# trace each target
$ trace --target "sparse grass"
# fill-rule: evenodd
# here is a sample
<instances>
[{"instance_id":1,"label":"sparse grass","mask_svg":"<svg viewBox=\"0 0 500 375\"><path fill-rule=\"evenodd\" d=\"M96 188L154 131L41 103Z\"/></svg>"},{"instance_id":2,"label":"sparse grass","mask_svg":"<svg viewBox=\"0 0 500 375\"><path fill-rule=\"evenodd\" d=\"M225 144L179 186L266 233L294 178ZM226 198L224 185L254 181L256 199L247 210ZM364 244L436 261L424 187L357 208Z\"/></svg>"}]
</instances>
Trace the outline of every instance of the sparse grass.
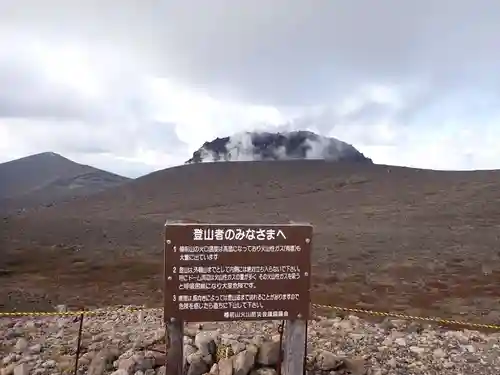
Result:
<instances>
[{"instance_id":1,"label":"sparse grass","mask_svg":"<svg viewBox=\"0 0 500 375\"><path fill-rule=\"evenodd\" d=\"M500 200L497 172L472 172L462 173L419 171L393 167L388 174L384 167L340 166L329 164L302 163L241 165L210 165L158 173L131 187L23 216L10 217L0 228L0 242L8 248L0 258L0 309L23 308L29 309L40 308L36 301L89 306L132 303L161 306L163 281L162 229L166 219L188 218L201 222L282 223L290 220L310 222L315 226L313 265L312 300L317 303L391 311L483 321L495 316L486 318L484 312L500 310L498 286L500 282L499 232L500 206L493 203Z\"/></svg>"},{"instance_id":2,"label":"sparse grass","mask_svg":"<svg viewBox=\"0 0 500 375\"><path fill-rule=\"evenodd\" d=\"M358 308L379 311L387 311L474 320L484 322L486 314L476 315L477 309L476 302L479 297L483 299L482 304L487 308L489 300L492 308L500 309L498 298L498 286L500 282L500 272L492 272L488 275L478 272L478 267L451 261L445 268L429 273L429 268L413 260L388 264L379 272L350 272L325 275L317 275L313 278L312 301L319 304ZM161 306L163 302L163 267L161 255L146 260L142 257L127 257L111 259L86 259L78 255L68 254L57 257L51 250L38 252L36 256L25 252L19 252L9 260L8 265L13 272L0 278L8 288L1 290L2 299L9 290L20 284L27 289L38 290L57 297L57 303L65 303L73 307L119 304L144 304L150 306ZM368 259L357 256L358 263ZM454 303L450 303L450 297L454 297Z\"/></svg>"}]
</instances>

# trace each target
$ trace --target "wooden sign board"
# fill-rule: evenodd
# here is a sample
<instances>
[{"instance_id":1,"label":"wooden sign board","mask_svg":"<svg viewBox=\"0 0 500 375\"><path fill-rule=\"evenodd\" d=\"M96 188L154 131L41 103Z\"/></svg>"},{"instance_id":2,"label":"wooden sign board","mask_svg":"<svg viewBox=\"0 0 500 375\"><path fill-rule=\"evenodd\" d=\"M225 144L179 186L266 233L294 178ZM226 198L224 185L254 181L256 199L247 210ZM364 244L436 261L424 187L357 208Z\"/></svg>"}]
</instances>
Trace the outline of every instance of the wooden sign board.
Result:
<instances>
[{"instance_id":1,"label":"wooden sign board","mask_svg":"<svg viewBox=\"0 0 500 375\"><path fill-rule=\"evenodd\" d=\"M164 318L166 322L179 321L199 322L241 320L307 320L309 316L311 267L312 226L299 224L271 225L243 225L233 224L167 223L165 227L165 267Z\"/></svg>"}]
</instances>

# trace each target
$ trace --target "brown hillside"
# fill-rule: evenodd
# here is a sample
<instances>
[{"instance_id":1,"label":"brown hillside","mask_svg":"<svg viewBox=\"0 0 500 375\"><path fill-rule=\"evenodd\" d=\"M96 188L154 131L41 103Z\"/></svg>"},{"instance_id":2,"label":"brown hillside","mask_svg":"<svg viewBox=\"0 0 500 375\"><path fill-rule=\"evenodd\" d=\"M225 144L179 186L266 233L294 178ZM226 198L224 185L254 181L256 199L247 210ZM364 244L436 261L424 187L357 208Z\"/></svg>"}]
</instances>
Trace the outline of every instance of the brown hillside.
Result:
<instances>
[{"instance_id":1,"label":"brown hillside","mask_svg":"<svg viewBox=\"0 0 500 375\"><path fill-rule=\"evenodd\" d=\"M2 284L6 286L0 293L0 308L38 308L44 304L69 301L74 304L131 303L160 304L162 296L162 225L168 218L212 222L277 223L291 221L309 221L315 226L313 267L315 301L344 306L403 311L407 313L471 318L498 322L500 318L500 255L499 251L500 207L499 171L444 172L394 167L312 161L239 162L187 165L157 172L108 191L20 215L5 218L0 230L0 243L4 248Z\"/></svg>"},{"instance_id":2,"label":"brown hillside","mask_svg":"<svg viewBox=\"0 0 500 375\"><path fill-rule=\"evenodd\" d=\"M47 152L26 157L0 164L0 213L12 213L18 210L24 210L43 205L47 205L76 197L95 193L111 187L116 187L130 179L89 166L76 163L55 153Z\"/></svg>"}]
</instances>

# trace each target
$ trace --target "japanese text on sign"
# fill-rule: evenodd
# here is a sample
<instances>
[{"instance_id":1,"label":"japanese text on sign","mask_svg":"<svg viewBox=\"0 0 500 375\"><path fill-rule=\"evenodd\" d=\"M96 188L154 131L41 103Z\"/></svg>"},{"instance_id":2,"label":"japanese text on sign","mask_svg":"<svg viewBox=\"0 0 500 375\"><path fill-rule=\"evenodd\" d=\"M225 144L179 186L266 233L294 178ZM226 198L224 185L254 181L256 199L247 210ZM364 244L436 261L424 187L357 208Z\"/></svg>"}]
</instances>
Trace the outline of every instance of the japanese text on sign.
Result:
<instances>
[{"instance_id":1,"label":"japanese text on sign","mask_svg":"<svg viewBox=\"0 0 500 375\"><path fill-rule=\"evenodd\" d=\"M199 228L193 228L192 232L193 234L193 240L197 241L210 240L222 241L227 240L231 241L234 240L238 241L247 240L251 241L255 240L262 241L272 241L280 237L286 239L284 232L280 229L277 230L273 228L268 229L258 228L259 229L251 228L246 229L240 228L220 228L216 229L210 228L203 229Z\"/></svg>"},{"instance_id":2,"label":"japanese text on sign","mask_svg":"<svg viewBox=\"0 0 500 375\"><path fill-rule=\"evenodd\" d=\"M307 318L309 310L310 258L312 227L308 225L214 225L198 224L174 224L166 226L165 239L165 319L174 318L187 321L205 321L253 319Z\"/></svg>"}]
</instances>

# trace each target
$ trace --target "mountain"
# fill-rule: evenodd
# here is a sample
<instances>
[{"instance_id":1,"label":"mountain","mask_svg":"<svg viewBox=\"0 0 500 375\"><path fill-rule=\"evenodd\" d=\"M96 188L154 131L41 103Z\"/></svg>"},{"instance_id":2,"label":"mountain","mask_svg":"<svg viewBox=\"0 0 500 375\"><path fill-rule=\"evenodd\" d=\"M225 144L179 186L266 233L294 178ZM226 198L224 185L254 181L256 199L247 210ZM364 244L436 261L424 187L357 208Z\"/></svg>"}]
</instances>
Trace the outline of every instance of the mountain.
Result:
<instances>
[{"instance_id":1,"label":"mountain","mask_svg":"<svg viewBox=\"0 0 500 375\"><path fill-rule=\"evenodd\" d=\"M11 212L17 210L30 208L42 205L50 205L66 199L71 199L79 196L96 193L121 184L130 179L86 165L79 164L55 153L47 152L26 157L0 164L0 212Z\"/></svg>"},{"instance_id":2,"label":"mountain","mask_svg":"<svg viewBox=\"0 0 500 375\"><path fill-rule=\"evenodd\" d=\"M485 312L498 311L498 292L500 257L498 253L500 213L500 171L435 171L353 162L333 163L321 160L195 163L162 170L96 194L82 196L59 204L10 216L0 220L0 307L25 292L31 300L92 306L100 305L129 304L162 306L164 225L166 220L177 220L220 223L267 223L308 222L314 225L311 288L313 302L381 311L392 311L423 315L451 317L498 323L498 315L485 316ZM12 307L37 308L19 303Z\"/></svg>"},{"instance_id":3,"label":"mountain","mask_svg":"<svg viewBox=\"0 0 500 375\"><path fill-rule=\"evenodd\" d=\"M319 159L333 161L346 161L372 163L371 159L366 157L351 145L334 138L324 137L309 131L295 131L293 132L274 133L266 132L246 132L206 142L198 149L186 163L193 163L219 161L253 161L276 160Z\"/></svg>"}]
</instances>

